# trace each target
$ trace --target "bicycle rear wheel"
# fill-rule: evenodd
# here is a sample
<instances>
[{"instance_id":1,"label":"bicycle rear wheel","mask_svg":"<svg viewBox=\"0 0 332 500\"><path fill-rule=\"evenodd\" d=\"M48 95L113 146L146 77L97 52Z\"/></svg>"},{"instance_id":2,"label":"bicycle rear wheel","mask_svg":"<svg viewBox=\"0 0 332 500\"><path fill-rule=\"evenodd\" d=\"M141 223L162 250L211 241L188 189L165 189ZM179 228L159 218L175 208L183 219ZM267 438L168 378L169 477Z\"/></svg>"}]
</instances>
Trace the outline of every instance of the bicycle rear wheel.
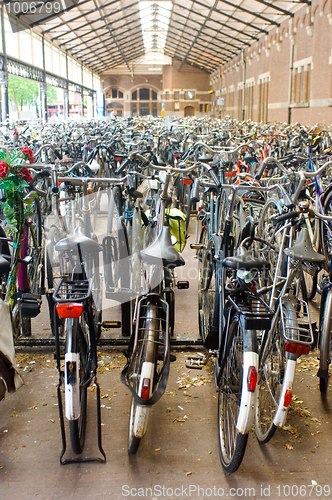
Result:
<instances>
[{"instance_id":1,"label":"bicycle rear wheel","mask_svg":"<svg viewBox=\"0 0 332 500\"><path fill-rule=\"evenodd\" d=\"M66 342L65 365L65 395L66 417L70 417L69 422L69 430L72 449L75 454L80 454L83 452L85 439L87 410L87 386L85 386L87 354L87 343L86 345L87 332L82 331L89 328L83 314L80 319L74 318L68 318L65 324Z\"/></svg>"},{"instance_id":2,"label":"bicycle rear wheel","mask_svg":"<svg viewBox=\"0 0 332 500\"><path fill-rule=\"evenodd\" d=\"M237 426L240 410L242 392L243 370L243 357L244 351L242 327L238 317L234 316L229 326L225 357L222 362L221 375L218 391L218 415L219 437L219 451L222 464L225 470L230 473L235 472L241 463L245 452L248 436L248 434L243 434L238 431Z\"/></svg>"}]
</instances>

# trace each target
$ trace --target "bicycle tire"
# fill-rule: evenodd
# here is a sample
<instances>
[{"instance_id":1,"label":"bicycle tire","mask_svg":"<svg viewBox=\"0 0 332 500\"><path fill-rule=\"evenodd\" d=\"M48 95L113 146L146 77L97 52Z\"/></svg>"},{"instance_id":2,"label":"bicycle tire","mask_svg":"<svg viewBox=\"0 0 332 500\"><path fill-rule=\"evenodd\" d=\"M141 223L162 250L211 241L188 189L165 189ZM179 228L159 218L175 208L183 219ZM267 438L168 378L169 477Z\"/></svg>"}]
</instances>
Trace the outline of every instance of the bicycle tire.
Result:
<instances>
[{"instance_id":1,"label":"bicycle tire","mask_svg":"<svg viewBox=\"0 0 332 500\"><path fill-rule=\"evenodd\" d=\"M85 439L87 412L87 388L84 382L84 378L86 371L85 367L87 351L87 348L80 322L85 320L83 315L80 319L72 318L66 320L65 328L66 338L66 354L78 353L80 366L79 367L79 394L80 416L74 420L69 420L69 429L71 445L73 452L78 455L83 452Z\"/></svg>"},{"instance_id":2,"label":"bicycle tire","mask_svg":"<svg viewBox=\"0 0 332 500\"><path fill-rule=\"evenodd\" d=\"M222 363L220 381L218 387L218 423L219 449L220 459L223 467L227 472L232 473L236 471L242 462L246 447L248 438L248 434L243 434L238 431L237 426L240 409L242 395L243 375L243 362L244 346L241 321L240 322L238 316L234 315L230 322L227 334L228 338Z\"/></svg>"},{"instance_id":3,"label":"bicycle tire","mask_svg":"<svg viewBox=\"0 0 332 500\"><path fill-rule=\"evenodd\" d=\"M130 285L129 262L129 258L130 254L127 230L123 216L123 200L121 190L119 186L115 186L112 191L111 200L109 206L107 225L107 233L113 238L114 243L118 260L111 263L113 279L113 286L117 286L119 279L122 288L129 289ZM131 332L132 317L131 316L131 301L129 300L126 302L121 303L121 314L122 336L130 336Z\"/></svg>"},{"instance_id":4,"label":"bicycle tire","mask_svg":"<svg viewBox=\"0 0 332 500\"><path fill-rule=\"evenodd\" d=\"M267 443L273 436L277 428L274 421L282 391L284 372L285 374L287 354L284 349L284 340L281 321L280 312L278 312L279 317L275 321L273 333L266 338L266 342L261 347L261 357L258 375L257 390L257 400L255 418L255 430L257 439L261 443Z\"/></svg>"},{"instance_id":5,"label":"bicycle tire","mask_svg":"<svg viewBox=\"0 0 332 500\"><path fill-rule=\"evenodd\" d=\"M34 201L34 211L32 219L32 224L35 235L38 248L35 247L30 230L28 233L28 248L27 253L32 259L27 268L27 276L29 292L36 294L40 294L44 289L45 273L43 256L41 251L42 245L42 219L40 203L38 197ZM22 336L27 337L31 336L32 331L31 318L27 317L21 317L21 330ZM21 259L25 257L25 255L21 255Z\"/></svg>"},{"instance_id":6,"label":"bicycle tire","mask_svg":"<svg viewBox=\"0 0 332 500\"><path fill-rule=\"evenodd\" d=\"M217 327L218 319L218 302L216 294L216 283L217 279L216 272L216 267L214 259L218 245L216 240L213 236L208 242L205 250L203 254L203 259L201 271L199 278L198 292L199 296L199 329L201 337L204 343L212 330Z\"/></svg>"},{"instance_id":7,"label":"bicycle tire","mask_svg":"<svg viewBox=\"0 0 332 500\"><path fill-rule=\"evenodd\" d=\"M319 370L318 374L319 380L320 392L326 395L328 386L329 378L329 367L331 359L331 336L332 320L331 322L332 314L332 290L329 290L327 294L324 306L324 310L322 314L323 321L322 322L320 338Z\"/></svg>"},{"instance_id":8,"label":"bicycle tire","mask_svg":"<svg viewBox=\"0 0 332 500\"><path fill-rule=\"evenodd\" d=\"M141 440L141 438L136 437L133 432L135 415L136 409L137 406L135 402L134 397L132 397L130 413L129 427L128 440L128 454L131 455L135 455L138 450Z\"/></svg>"},{"instance_id":9,"label":"bicycle tire","mask_svg":"<svg viewBox=\"0 0 332 500\"><path fill-rule=\"evenodd\" d=\"M157 330L155 323L159 321L156 306L150 303L146 309L143 317L137 319L139 325L142 325L138 332L139 335L135 359L131 361L132 367L132 373L135 374L133 387L136 393L140 396L140 383L143 376L143 372L145 365L154 365L152 391L153 392L154 388L158 354L158 343L155 337ZM137 452L140 442L146 431L150 410L148 406L143 407L136 404L133 396L132 398L129 423L128 442L128 454L134 454ZM139 420L138 430L141 436L135 436L134 431L135 419Z\"/></svg>"}]
</instances>

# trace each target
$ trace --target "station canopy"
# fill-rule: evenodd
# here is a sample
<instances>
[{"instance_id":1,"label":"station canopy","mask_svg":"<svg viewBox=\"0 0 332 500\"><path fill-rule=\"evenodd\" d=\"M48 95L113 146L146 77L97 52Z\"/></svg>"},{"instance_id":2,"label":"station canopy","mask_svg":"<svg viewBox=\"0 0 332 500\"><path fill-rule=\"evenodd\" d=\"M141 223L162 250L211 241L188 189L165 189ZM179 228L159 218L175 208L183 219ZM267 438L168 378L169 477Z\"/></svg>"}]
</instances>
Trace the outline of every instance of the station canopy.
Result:
<instances>
[{"instance_id":1,"label":"station canopy","mask_svg":"<svg viewBox=\"0 0 332 500\"><path fill-rule=\"evenodd\" d=\"M227 62L274 27L278 27L282 21L293 16L297 9L310 2L306 0L289 1L285 0L268 1L262 0L154 0L49 0L55 6L47 12L21 12L16 15L24 24L34 28L52 42L73 56L95 72L102 73L124 65L130 72L137 60L152 61L155 68L174 58L180 61L180 68L184 63L191 64L211 73L222 64Z\"/></svg>"}]
</instances>

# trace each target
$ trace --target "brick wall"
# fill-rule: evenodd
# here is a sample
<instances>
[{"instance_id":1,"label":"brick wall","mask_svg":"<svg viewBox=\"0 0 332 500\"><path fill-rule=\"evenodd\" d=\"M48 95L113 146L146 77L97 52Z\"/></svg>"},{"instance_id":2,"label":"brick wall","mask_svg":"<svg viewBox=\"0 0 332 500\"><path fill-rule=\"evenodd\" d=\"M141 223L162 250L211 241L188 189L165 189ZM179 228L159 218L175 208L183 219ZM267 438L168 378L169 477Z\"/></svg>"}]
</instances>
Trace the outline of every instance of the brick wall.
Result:
<instances>
[{"instance_id":1,"label":"brick wall","mask_svg":"<svg viewBox=\"0 0 332 500\"><path fill-rule=\"evenodd\" d=\"M123 106L124 116L132 116L133 105L132 98L132 92L137 89L142 88L149 88L154 90L158 95L157 113L167 116L176 116L181 117L192 113L196 116L201 116L212 115L211 105L210 80L210 74L197 68L187 64L181 65L181 61L173 60L173 64L164 66L162 70L162 74L154 75L145 74L132 76L115 74L113 75L102 75L103 85L103 90L106 96L109 94L112 88L118 88L124 94L122 99L118 99L106 98L106 109L109 103L116 102ZM191 91L195 94L193 99L186 99L185 91ZM174 91L179 93L178 96L174 95Z\"/></svg>"},{"instance_id":2,"label":"brick wall","mask_svg":"<svg viewBox=\"0 0 332 500\"><path fill-rule=\"evenodd\" d=\"M258 122L262 109L262 83L267 83L268 92L267 103L267 117L269 121L296 122L311 125L318 123L325 126L332 124L332 1L313 0L310 7L305 6L295 13L293 20L284 20L279 28L275 28L269 33L226 64L222 66L211 75L211 85L214 92L212 98L214 116L230 115L236 119L248 118L251 110L253 120ZM245 87L253 86L253 110L248 109L249 104L241 101L241 89L244 85L245 81ZM301 102L291 102L296 95L301 96ZM292 59L292 44L294 49Z\"/></svg>"}]
</instances>

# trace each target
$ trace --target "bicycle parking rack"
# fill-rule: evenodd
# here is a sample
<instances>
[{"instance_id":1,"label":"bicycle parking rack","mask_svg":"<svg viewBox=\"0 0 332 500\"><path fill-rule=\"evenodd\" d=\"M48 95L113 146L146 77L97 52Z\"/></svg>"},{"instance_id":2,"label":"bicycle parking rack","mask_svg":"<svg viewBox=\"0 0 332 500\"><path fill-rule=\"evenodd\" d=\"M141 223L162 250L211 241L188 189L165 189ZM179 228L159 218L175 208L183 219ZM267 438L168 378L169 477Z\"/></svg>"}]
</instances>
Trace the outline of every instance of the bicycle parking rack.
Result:
<instances>
[{"instance_id":1,"label":"bicycle parking rack","mask_svg":"<svg viewBox=\"0 0 332 500\"><path fill-rule=\"evenodd\" d=\"M101 426L101 418L100 395L100 387L96 380L95 380L94 384L97 389L97 417L98 439L98 447L101 454L103 458L99 457L86 457L78 458L80 457L70 458L63 460L67 448L66 439L65 424L64 420L63 411L63 406L61 394L61 380L60 378L57 390L59 411L62 442L63 447L60 456L60 464L65 465L71 463L97 462L102 463L106 463L106 455L102 447Z\"/></svg>"}]
</instances>

